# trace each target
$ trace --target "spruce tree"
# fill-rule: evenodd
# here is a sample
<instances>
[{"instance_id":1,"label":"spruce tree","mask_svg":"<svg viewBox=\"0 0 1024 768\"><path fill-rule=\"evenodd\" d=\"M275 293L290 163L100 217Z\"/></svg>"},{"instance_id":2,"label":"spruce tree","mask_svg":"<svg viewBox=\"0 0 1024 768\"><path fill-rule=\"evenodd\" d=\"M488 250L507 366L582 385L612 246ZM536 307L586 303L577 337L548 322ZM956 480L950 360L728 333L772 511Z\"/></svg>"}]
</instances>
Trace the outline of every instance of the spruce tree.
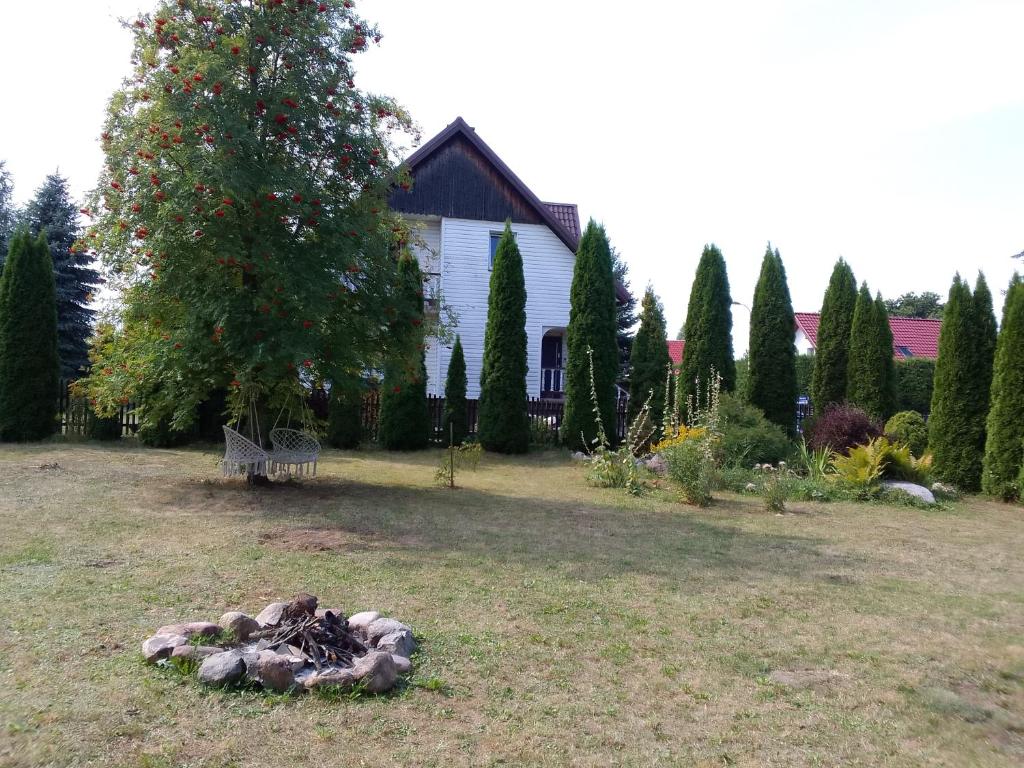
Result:
<instances>
[{"instance_id":1,"label":"spruce tree","mask_svg":"<svg viewBox=\"0 0 1024 768\"><path fill-rule=\"evenodd\" d=\"M888 329L884 311L880 312L881 300L873 300L865 282L858 293L854 311L849 347L847 373L847 400L862 409L875 419L885 421L891 409L894 375L891 362L892 358L891 333ZM884 320L886 324L885 329L881 328Z\"/></svg>"},{"instance_id":2,"label":"spruce tree","mask_svg":"<svg viewBox=\"0 0 1024 768\"><path fill-rule=\"evenodd\" d=\"M638 303L630 288L628 273L628 266L616 249L612 246L611 251L615 284L622 286L626 299L619 301L616 287L616 314L617 338L619 350L620 378L626 378L630 369L631 354L635 336L632 330L639 319L636 310Z\"/></svg>"},{"instance_id":3,"label":"spruce tree","mask_svg":"<svg viewBox=\"0 0 1024 768\"><path fill-rule=\"evenodd\" d=\"M616 408L616 381L619 374L615 294L611 252L604 228L590 220L578 246L570 295L570 318L567 333L567 356L564 417L561 427L561 435L566 443L578 449L592 448L597 435L597 424L591 387L591 358L593 362L593 386L596 393L599 413L609 441L615 442Z\"/></svg>"},{"instance_id":4,"label":"spruce tree","mask_svg":"<svg viewBox=\"0 0 1024 768\"><path fill-rule=\"evenodd\" d=\"M1020 497L1023 488L1018 477L1024 463L1024 360L1024 280L1015 272L1007 290L995 357L994 373L991 385L991 407L988 414L982 485L985 492L1009 500Z\"/></svg>"},{"instance_id":5,"label":"spruce tree","mask_svg":"<svg viewBox=\"0 0 1024 768\"><path fill-rule=\"evenodd\" d=\"M985 427L977 419L976 404L971 401L976 394L976 321L970 288L957 274L954 279L944 311L929 422L929 448L933 455L935 475L942 481L951 483L966 491L976 491L980 485L981 459L978 449L979 436Z\"/></svg>"},{"instance_id":6,"label":"spruce tree","mask_svg":"<svg viewBox=\"0 0 1024 768\"><path fill-rule=\"evenodd\" d=\"M426 394L427 378L424 347L420 342L414 350L398 348L386 361L381 399L378 438L383 448L390 450L415 450L427 447L431 436L431 426ZM420 333L412 338L422 340L423 298L423 282L417 259L405 252L399 260L398 273L401 294L414 313L411 321Z\"/></svg>"},{"instance_id":7,"label":"spruce tree","mask_svg":"<svg viewBox=\"0 0 1024 768\"><path fill-rule=\"evenodd\" d=\"M734 391L736 375L732 341L732 303L725 261L720 250L712 243L704 248L691 289L685 323L683 328L686 346L680 370L680 402L685 404L689 398L698 398L698 388L706 390L712 371L721 376L721 391Z\"/></svg>"},{"instance_id":8,"label":"spruce tree","mask_svg":"<svg viewBox=\"0 0 1024 768\"><path fill-rule=\"evenodd\" d=\"M14 230L17 214L13 201L13 181L10 173L6 168L5 161L0 160L0 275L2 275L4 262L8 251L9 242Z\"/></svg>"},{"instance_id":9,"label":"spruce tree","mask_svg":"<svg viewBox=\"0 0 1024 768\"><path fill-rule=\"evenodd\" d=\"M763 258L760 276L755 290L751 314L749 346L749 367L746 396L748 401L762 410L767 418L791 435L795 434L797 388L795 334L795 320L784 267L778 250L773 251L769 245Z\"/></svg>"},{"instance_id":10,"label":"spruce tree","mask_svg":"<svg viewBox=\"0 0 1024 768\"><path fill-rule=\"evenodd\" d=\"M0 441L26 441L42 439L55 431L58 394L59 365L57 346L56 303L52 261L45 236L33 237L23 230L12 237L3 274L0 278Z\"/></svg>"},{"instance_id":11,"label":"spruce tree","mask_svg":"<svg viewBox=\"0 0 1024 768\"><path fill-rule=\"evenodd\" d=\"M445 405L444 403L442 442L447 444L450 439L455 445L460 445L466 440L469 430L468 420L466 364L460 338L457 334L453 347L445 384Z\"/></svg>"},{"instance_id":12,"label":"spruce tree","mask_svg":"<svg viewBox=\"0 0 1024 768\"><path fill-rule=\"evenodd\" d=\"M526 293L522 259L508 221L496 251L489 286L488 309L480 384L478 423L478 439L484 449L501 453L525 453L529 448L530 428L527 410L526 377L527 372Z\"/></svg>"},{"instance_id":13,"label":"spruce tree","mask_svg":"<svg viewBox=\"0 0 1024 768\"><path fill-rule=\"evenodd\" d=\"M70 198L67 179L55 173L48 176L24 211L24 218L33 235L45 230L54 266L57 302L58 339L62 378L76 379L82 370L88 368L88 339L92 332L94 311L89 308L91 294L99 283L99 275L90 265L91 260L86 251L73 248L80 235L78 224L78 208Z\"/></svg>"},{"instance_id":14,"label":"spruce tree","mask_svg":"<svg viewBox=\"0 0 1024 768\"><path fill-rule=\"evenodd\" d=\"M657 439L663 421L665 401L665 386L671 359L668 353L666 324L661 303L652 288L648 286L641 303L640 325L633 342L630 379L630 395L627 419L631 425L649 397L649 426L654 429L653 439Z\"/></svg>"},{"instance_id":15,"label":"spruce tree","mask_svg":"<svg viewBox=\"0 0 1024 768\"><path fill-rule=\"evenodd\" d=\"M854 310L858 294L854 275L848 264L841 257L835 265L824 298L819 322L811 389L811 399L815 412L822 413L829 404L844 402L847 398L848 357Z\"/></svg>"}]
</instances>

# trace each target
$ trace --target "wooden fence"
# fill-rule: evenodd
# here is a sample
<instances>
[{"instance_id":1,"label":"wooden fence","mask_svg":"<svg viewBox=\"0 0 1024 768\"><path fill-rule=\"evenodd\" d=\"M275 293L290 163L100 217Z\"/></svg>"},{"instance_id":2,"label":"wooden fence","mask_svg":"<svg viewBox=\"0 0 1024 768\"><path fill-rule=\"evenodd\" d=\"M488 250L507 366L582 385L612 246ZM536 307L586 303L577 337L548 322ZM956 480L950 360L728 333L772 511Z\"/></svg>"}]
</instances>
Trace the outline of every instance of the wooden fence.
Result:
<instances>
[{"instance_id":1,"label":"wooden fence","mask_svg":"<svg viewBox=\"0 0 1024 768\"><path fill-rule=\"evenodd\" d=\"M86 436L90 421L96 418L86 398L74 396L71 390L73 381L61 380L59 388L58 409L59 430L60 434ZM119 406L117 416L122 435L134 435L138 428L138 421L134 403L129 402Z\"/></svg>"}]
</instances>

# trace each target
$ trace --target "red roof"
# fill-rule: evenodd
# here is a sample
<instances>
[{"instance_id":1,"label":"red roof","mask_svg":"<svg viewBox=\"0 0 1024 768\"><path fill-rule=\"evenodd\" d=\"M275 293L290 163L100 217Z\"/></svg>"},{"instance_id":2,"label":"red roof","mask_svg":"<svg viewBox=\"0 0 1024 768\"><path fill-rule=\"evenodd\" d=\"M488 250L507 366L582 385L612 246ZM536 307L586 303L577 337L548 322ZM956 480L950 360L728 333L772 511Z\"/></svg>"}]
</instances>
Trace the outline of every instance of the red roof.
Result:
<instances>
[{"instance_id":1,"label":"red roof","mask_svg":"<svg viewBox=\"0 0 1024 768\"><path fill-rule=\"evenodd\" d=\"M898 360L913 357L936 359L938 355L938 344L941 327L941 320L891 316L889 322L893 337L893 347L894 355ZM820 313L795 313L797 325L805 334L813 346L817 347L817 336Z\"/></svg>"},{"instance_id":2,"label":"red roof","mask_svg":"<svg viewBox=\"0 0 1024 768\"><path fill-rule=\"evenodd\" d=\"M668 340L667 345L670 358L674 367L680 366L683 358L685 344L685 340Z\"/></svg>"},{"instance_id":3,"label":"red roof","mask_svg":"<svg viewBox=\"0 0 1024 768\"><path fill-rule=\"evenodd\" d=\"M581 235L581 229L577 206L574 204L568 204L545 202L544 204L552 213L561 225L578 241Z\"/></svg>"}]
</instances>

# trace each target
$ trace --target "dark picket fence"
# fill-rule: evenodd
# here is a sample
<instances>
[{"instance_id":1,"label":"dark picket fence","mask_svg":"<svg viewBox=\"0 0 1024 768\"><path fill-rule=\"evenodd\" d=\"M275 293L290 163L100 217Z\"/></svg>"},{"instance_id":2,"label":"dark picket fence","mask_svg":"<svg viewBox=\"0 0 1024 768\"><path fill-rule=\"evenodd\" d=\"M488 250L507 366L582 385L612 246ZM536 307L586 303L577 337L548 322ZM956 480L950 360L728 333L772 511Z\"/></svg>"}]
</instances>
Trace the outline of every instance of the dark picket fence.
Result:
<instances>
[{"instance_id":1,"label":"dark picket fence","mask_svg":"<svg viewBox=\"0 0 1024 768\"><path fill-rule=\"evenodd\" d=\"M61 380L59 388L58 407L59 434L84 436L88 433L90 421L96 418L86 398L74 395L72 391L73 381ZM120 425L122 435L134 435L138 428L138 421L134 403L130 402L118 406L117 420Z\"/></svg>"}]
</instances>

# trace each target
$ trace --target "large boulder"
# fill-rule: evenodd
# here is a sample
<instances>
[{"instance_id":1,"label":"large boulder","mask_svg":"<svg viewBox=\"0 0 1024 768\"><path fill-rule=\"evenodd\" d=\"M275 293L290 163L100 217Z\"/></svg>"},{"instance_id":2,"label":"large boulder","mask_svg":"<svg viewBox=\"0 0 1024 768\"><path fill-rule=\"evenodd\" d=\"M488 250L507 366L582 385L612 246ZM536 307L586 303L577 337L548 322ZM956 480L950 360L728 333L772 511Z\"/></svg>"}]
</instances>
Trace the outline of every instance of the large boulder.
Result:
<instances>
[{"instance_id":1,"label":"large boulder","mask_svg":"<svg viewBox=\"0 0 1024 768\"><path fill-rule=\"evenodd\" d=\"M411 632L410 627L394 619L388 618L379 618L368 624L366 631L367 637L371 645L375 645L383 637L397 631L405 630Z\"/></svg>"},{"instance_id":2,"label":"large boulder","mask_svg":"<svg viewBox=\"0 0 1024 768\"><path fill-rule=\"evenodd\" d=\"M392 654L392 660L394 663L399 674L405 674L411 671L412 665L410 659L400 655Z\"/></svg>"},{"instance_id":3,"label":"large boulder","mask_svg":"<svg viewBox=\"0 0 1024 768\"><path fill-rule=\"evenodd\" d=\"M280 693L290 690L295 684L295 669L292 660L287 656L276 654L260 654L258 661L258 672L259 680L265 688Z\"/></svg>"},{"instance_id":4,"label":"large boulder","mask_svg":"<svg viewBox=\"0 0 1024 768\"><path fill-rule=\"evenodd\" d=\"M398 678L398 671L390 653L372 651L357 659L352 668L352 673L356 680L364 684L366 691L372 693L381 693L391 689L395 684Z\"/></svg>"},{"instance_id":5,"label":"large boulder","mask_svg":"<svg viewBox=\"0 0 1024 768\"><path fill-rule=\"evenodd\" d=\"M142 652L145 658L148 663L155 663L156 661L170 657L175 648L188 645L189 641L185 635L181 634L157 634L142 643Z\"/></svg>"},{"instance_id":6,"label":"large boulder","mask_svg":"<svg viewBox=\"0 0 1024 768\"><path fill-rule=\"evenodd\" d=\"M212 622L198 621L165 625L159 628L156 633L158 635L182 635L187 637L198 636L218 637L222 631L221 626Z\"/></svg>"},{"instance_id":7,"label":"large boulder","mask_svg":"<svg viewBox=\"0 0 1024 768\"><path fill-rule=\"evenodd\" d=\"M888 489L900 491L931 505L936 503L935 497L931 490L923 486L913 483L902 481L884 481L883 486Z\"/></svg>"},{"instance_id":8,"label":"large boulder","mask_svg":"<svg viewBox=\"0 0 1024 768\"><path fill-rule=\"evenodd\" d=\"M259 630L260 626L257 621L245 613L237 611L230 611L221 616L219 620L219 624L231 633L238 642L244 642L248 639L250 635Z\"/></svg>"},{"instance_id":9,"label":"large boulder","mask_svg":"<svg viewBox=\"0 0 1024 768\"><path fill-rule=\"evenodd\" d=\"M343 669L330 669L319 673L315 673L305 678L303 684L308 689L323 687L338 687L344 689L350 689L354 686L356 679L351 668Z\"/></svg>"},{"instance_id":10,"label":"large boulder","mask_svg":"<svg viewBox=\"0 0 1024 768\"><path fill-rule=\"evenodd\" d=\"M365 635L370 624L380 618L379 612L375 611L363 611L352 615L348 619L348 624L350 631Z\"/></svg>"},{"instance_id":11,"label":"large boulder","mask_svg":"<svg viewBox=\"0 0 1024 768\"><path fill-rule=\"evenodd\" d=\"M200 667L198 675L200 681L205 684L213 686L223 686L239 681L245 673L246 669L242 653L236 650L230 650L207 656L203 661Z\"/></svg>"},{"instance_id":12,"label":"large boulder","mask_svg":"<svg viewBox=\"0 0 1024 768\"><path fill-rule=\"evenodd\" d=\"M178 646L173 649L171 653L171 658L190 659L194 659L199 660L211 655L223 652L223 648L216 646L199 646L190 644Z\"/></svg>"},{"instance_id":13,"label":"large boulder","mask_svg":"<svg viewBox=\"0 0 1024 768\"><path fill-rule=\"evenodd\" d=\"M266 606L254 619L261 628L273 627L279 625L284 617L289 604L282 602L275 602Z\"/></svg>"}]
</instances>

